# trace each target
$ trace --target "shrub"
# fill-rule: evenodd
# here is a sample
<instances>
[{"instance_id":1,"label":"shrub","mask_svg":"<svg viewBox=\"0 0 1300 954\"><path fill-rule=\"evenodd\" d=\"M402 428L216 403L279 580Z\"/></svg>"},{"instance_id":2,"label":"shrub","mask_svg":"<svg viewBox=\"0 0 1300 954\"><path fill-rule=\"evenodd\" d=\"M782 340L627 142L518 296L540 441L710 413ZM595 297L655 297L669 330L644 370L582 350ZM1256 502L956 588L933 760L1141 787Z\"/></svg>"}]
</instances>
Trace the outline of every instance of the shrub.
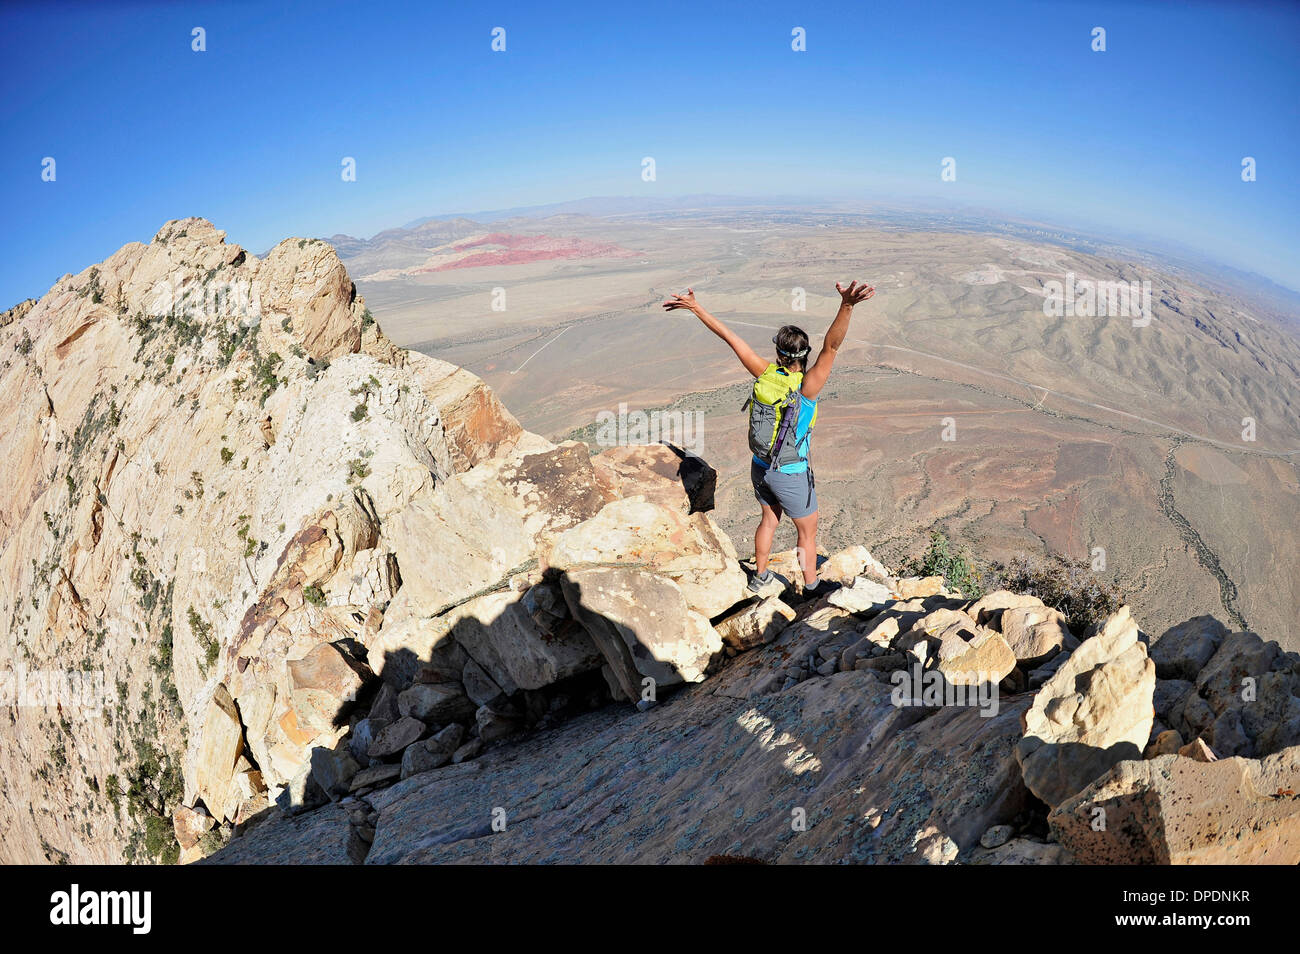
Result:
<instances>
[{"instance_id":1,"label":"shrub","mask_svg":"<svg viewBox=\"0 0 1300 954\"><path fill-rule=\"evenodd\" d=\"M967 598L977 598L983 595L982 575L974 560L964 553L957 553L944 533L939 530L932 530L929 545L920 557L910 558L904 565L906 572L920 576L942 576L949 587L957 589Z\"/></svg>"},{"instance_id":2,"label":"shrub","mask_svg":"<svg viewBox=\"0 0 1300 954\"><path fill-rule=\"evenodd\" d=\"M1071 630L1077 634L1112 613L1124 603L1124 597L1112 584L1099 578L1086 561L1079 560L1071 561L1056 555L1045 557L1018 555L1007 564L995 564L990 570L990 578L1001 588L1034 596L1065 615Z\"/></svg>"}]
</instances>

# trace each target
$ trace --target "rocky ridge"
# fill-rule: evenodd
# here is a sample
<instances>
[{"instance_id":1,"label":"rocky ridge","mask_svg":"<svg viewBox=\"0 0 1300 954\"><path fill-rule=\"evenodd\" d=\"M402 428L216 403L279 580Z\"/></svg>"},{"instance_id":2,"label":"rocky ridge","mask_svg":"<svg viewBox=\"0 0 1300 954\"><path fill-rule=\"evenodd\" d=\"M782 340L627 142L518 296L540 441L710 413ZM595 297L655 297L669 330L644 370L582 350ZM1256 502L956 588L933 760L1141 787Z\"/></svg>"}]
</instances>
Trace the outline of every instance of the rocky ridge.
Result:
<instances>
[{"instance_id":1,"label":"rocky ridge","mask_svg":"<svg viewBox=\"0 0 1300 954\"><path fill-rule=\"evenodd\" d=\"M201 219L178 221L6 314L0 336L0 385L11 406L0 440L18 466L0 510L0 608L8 624L6 668L102 670L108 703L92 711L11 705L0 751L5 860L282 862L583 861L701 862L725 854L772 862L1029 863L1220 860L1295 862L1299 857L1300 657L1202 616L1151 639L1123 609L1083 632L1033 597L1003 592L969 600L937 578L900 578L859 546L828 557L819 572L842 587L817 601L803 598L792 552L773 559L780 582L753 597L734 546L709 516L715 474L665 446L613 448L599 455L526 432L476 376L440 361L396 348L383 336L328 244L291 238L258 261Z\"/></svg>"}]
</instances>

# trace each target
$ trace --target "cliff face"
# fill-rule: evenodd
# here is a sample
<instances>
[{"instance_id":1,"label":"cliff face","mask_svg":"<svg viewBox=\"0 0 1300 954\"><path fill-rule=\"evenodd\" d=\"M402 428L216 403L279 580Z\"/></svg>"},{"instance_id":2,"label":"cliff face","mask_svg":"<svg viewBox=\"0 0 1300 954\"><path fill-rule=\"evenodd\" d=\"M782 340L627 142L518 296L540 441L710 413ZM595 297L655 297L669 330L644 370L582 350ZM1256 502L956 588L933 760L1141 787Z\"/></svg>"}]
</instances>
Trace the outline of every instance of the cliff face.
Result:
<instances>
[{"instance_id":1,"label":"cliff face","mask_svg":"<svg viewBox=\"0 0 1300 954\"><path fill-rule=\"evenodd\" d=\"M86 671L87 707L64 691L63 706L12 705L0 741L2 860L111 862L161 856L171 841L171 808L194 802L213 691L240 675L272 683L285 655L319 642L372 636L400 577L378 530L391 515L454 473L521 440L523 431L480 382L455 367L393 348L370 317L331 247L316 241L286 239L259 262L202 219L165 224L149 245L130 244L99 265L60 280L43 298L6 312L0 347L0 394L7 409L0 427L7 480L0 502L0 616L4 620L3 669L26 677L29 702L40 702L38 672ZM245 759L240 791L254 801L278 770ZM291 772L292 743L286 743L282 772ZM445 429L440 406L455 420Z\"/></svg>"},{"instance_id":2,"label":"cliff face","mask_svg":"<svg viewBox=\"0 0 1300 954\"><path fill-rule=\"evenodd\" d=\"M1300 657L1202 617L1151 641L1123 609L1083 633L1032 596L1003 593L968 600L936 578L901 579L858 546L829 557L818 572L843 588L815 601L798 592L793 554L774 560L782 581L754 598L732 543L709 516L716 474L665 446L615 448L598 455L525 432L481 381L461 368L393 347L374 322L329 245L290 238L258 261L202 219L168 222L149 245L132 244L0 320L0 448L12 466L0 503L0 611L4 618L5 730L0 739L0 861L44 861L699 861L721 853L777 861L1298 860L1297 804L1258 787L1296 788L1300 751ZM1208 829L1186 794L1208 785L1228 807ZM1111 836L1088 823L1099 804L1131 820Z\"/></svg>"}]
</instances>

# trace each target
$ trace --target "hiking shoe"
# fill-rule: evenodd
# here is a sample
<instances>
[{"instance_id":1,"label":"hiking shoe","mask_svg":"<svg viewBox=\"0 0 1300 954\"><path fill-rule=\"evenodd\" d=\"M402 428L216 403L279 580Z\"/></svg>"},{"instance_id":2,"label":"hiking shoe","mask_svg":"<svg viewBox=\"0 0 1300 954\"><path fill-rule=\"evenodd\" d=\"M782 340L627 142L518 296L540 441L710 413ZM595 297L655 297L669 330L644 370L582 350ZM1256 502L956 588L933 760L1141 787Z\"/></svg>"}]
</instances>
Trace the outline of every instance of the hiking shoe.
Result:
<instances>
[{"instance_id":1,"label":"hiking shoe","mask_svg":"<svg viewBox=\"0 0 1300 954\"><path fill-rule=\"evenodd\" d=\"M776 578L774 573L770 569L761 574L756 574L748 581L747 588L753 593L758 594L766 586L770 585Z\"/></svg>"},{"instance_id":2,"label":"hiking shoe","mask_svg":"<svg viewBox=\"0 0 1300 954\"><path fill-rule=\"evenodd\" d=\"M815 599L828 595L841 587L839 584L826 580L820 580L811 586L805 585L803 592L804 597L808 599Z\"/></svg>"}]
</instances>

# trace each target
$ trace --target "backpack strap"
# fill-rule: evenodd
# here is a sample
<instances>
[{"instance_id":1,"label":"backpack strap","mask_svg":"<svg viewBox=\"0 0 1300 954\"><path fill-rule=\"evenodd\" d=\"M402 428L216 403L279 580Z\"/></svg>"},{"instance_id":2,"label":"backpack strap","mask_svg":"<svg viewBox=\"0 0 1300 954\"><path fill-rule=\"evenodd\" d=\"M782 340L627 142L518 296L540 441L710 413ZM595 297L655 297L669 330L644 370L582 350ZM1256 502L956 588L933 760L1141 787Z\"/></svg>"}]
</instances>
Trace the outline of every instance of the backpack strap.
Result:
<instances>
[{"instance_id":1,"label":"backpack strap","mask_svg":"<svg viewBox=\"0 0 1300 954\"><path fill-rule=\"evenodd\" d=\"M782 401L782 412L780 424L770 454L770 459L774 462L778 460L779 454L784 442L790 431L792 419L798 416L790 413L791 408L798 405L798 392L791 390Z\"/></svg>"}]
</instances>

